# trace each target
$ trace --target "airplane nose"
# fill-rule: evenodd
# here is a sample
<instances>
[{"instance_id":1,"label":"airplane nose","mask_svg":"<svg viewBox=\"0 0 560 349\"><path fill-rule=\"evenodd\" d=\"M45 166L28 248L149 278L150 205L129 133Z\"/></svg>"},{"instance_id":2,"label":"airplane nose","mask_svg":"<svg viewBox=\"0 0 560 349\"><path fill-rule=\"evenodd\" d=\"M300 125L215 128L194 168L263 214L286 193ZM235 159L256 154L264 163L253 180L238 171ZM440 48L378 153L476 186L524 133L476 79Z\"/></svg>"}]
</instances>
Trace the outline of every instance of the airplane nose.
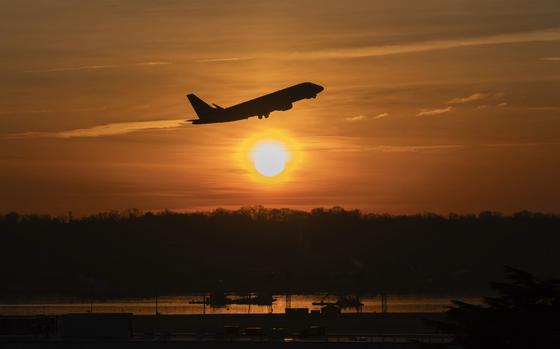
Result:
<instances>
[{"instance_id":1,"label":"airplane nose","mask_svg":"<svg viewBox=\"0 0 560 349\"><path fill-rule=\"evenodd\" d=\"M318 92L318 93L323 91L324 89L324 87L320 85L316 85Z\"/></svg>"}]
</instances>

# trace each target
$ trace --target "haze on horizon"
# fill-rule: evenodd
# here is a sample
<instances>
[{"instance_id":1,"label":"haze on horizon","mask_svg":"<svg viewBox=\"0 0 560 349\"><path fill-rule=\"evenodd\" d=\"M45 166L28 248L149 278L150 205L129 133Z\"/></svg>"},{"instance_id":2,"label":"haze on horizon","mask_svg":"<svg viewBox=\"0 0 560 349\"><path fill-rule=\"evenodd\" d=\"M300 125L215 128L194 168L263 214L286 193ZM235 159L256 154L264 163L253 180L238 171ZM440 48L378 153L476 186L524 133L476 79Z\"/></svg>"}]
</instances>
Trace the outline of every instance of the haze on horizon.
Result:
<instances>
[{"instance_id":1,"label":"haze on horizon","mask_svg":"<svg viewBox=\"0 0 560 349\"><path fill-rule=\"evenodd\" d=\"M388 213L512 211L525 210L560 213L560 98L560 6L557 0L453 0L405 1L401 0L295 1L102 1L0 1L0 81L0 212L10 211L61 214L71 210L77 214L134 207L144 210L189 210L262 204L268 207L308 208L333 205ZM210 103L228 106L304 81L312 81L326 87L316 102L301 101L289 112L275 112L266 120L251 119L230 124L195 127L184 122L196 116L184 96L191 91ZM297 143L301 160L286 182L270 184L252 180L248 169L237 160L237 151L246 140L278 131Z\"/></svg>"}]
</instances>

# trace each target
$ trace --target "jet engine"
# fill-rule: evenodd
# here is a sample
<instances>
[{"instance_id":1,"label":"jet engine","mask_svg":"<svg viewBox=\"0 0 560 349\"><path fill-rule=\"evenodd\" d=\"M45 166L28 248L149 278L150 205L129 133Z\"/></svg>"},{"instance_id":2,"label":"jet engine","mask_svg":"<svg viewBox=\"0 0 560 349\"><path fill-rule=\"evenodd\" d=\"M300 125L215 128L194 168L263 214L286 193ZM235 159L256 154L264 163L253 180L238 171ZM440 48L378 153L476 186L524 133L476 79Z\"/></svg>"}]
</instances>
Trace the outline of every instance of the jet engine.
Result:
<instances>
[{"instance_id":1,"label":"jet engine","mask_svg":"<svg viewBox=\"0 0 560 349\"><path fill-rule=\"evenodd\" d=\"M277 107L277 110L285 111L286 110L292 109L293 105L294 104L290 103L288 104L284 104Z\"/></svg>"}]
</instances>

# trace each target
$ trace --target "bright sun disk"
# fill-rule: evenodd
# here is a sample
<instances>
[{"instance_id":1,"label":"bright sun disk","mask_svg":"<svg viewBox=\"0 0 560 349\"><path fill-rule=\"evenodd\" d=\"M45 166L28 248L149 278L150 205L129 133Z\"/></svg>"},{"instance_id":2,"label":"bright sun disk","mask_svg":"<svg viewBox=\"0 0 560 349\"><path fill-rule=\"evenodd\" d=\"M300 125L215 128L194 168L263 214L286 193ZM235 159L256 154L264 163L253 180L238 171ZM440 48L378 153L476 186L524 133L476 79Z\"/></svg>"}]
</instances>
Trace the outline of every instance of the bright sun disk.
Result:
<instances>
[{"instance_id":1,"label":"bright sun disk","mask_svg":"<svg viewBox=\"0 0 560 349\"><path fill-rule=\"evenodd\" d=\"M276 141L264 141L255 145L251 153L251 158L255 168L260 175L267 177L273 177L279 175L285 168L291 154L283 143Z\"/></svg>"}]
</instances>

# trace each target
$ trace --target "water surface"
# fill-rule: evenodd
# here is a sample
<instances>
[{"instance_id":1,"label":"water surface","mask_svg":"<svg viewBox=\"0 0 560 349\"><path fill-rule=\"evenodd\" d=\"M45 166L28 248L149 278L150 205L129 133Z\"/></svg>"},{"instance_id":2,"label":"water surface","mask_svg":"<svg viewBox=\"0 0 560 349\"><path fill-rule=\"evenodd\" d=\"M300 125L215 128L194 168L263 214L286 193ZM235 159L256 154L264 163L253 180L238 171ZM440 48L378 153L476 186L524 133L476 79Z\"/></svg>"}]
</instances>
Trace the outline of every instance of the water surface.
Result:
<instances>
[{"instance_id":1,"label":"water surface","mask_svg":"<svg viewBox=\"0 0 560 349\"><path fill-rule=\"evenodd\" d=\"M223 307L215 307L199 304L189 304L193 301L199 301L203 297L194 295L176 296L158 296L156 307L156 298L130 299L114 299L101 301L77 300L68 299L42 300L23 303L10 302L4 301L0 303L0 315L56 315L70 313L83 313L87 312L102 313L125 312L140 315L155 314L157 309L158 314L229 314L252 313L284 313L287 301L291 303L291 308L308 308L312 310L320 310L320 306L311 304L322 300L325 296L320 294L292 295L290 301L284 294L273 296L277 299L272 306L244 305L230 305ZM450 300L459 298L464 301L479 304L480 298L471 297L433 296L395 295L388 295L387 300L387 312L443 312L450 304ZM365 296L360 299L364 305L360 311L364 312L382 312L381 298L377 296ZM346 308L342 312L356 312L356 308ZM323 300L336 302L336 298L331 296Z\"/></svg>"}]
</instances>

